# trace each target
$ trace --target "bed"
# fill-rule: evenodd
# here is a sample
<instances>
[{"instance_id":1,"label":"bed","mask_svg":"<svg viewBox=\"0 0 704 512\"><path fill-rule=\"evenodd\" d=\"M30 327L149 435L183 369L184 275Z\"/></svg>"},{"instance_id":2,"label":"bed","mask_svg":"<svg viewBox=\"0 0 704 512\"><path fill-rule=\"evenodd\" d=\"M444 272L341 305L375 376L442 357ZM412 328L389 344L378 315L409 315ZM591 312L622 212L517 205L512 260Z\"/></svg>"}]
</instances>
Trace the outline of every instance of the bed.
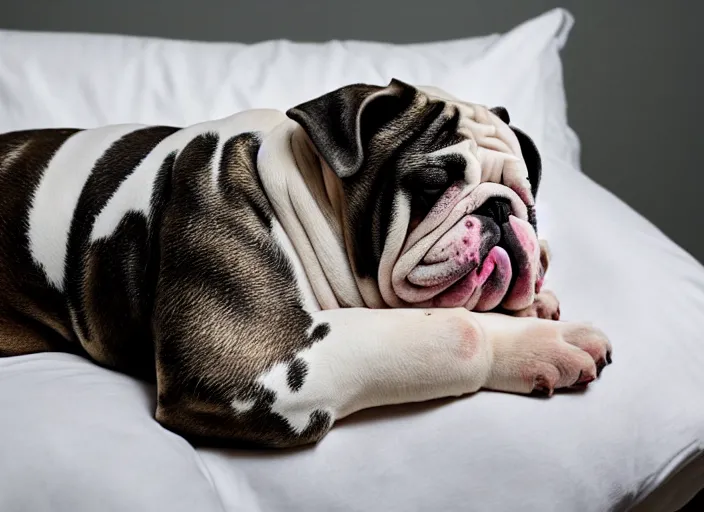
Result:
<instances>
[{"instance_id":1,"label":"bed","mask_svg":"<svg viewBox=\"0 0 704 512\"><path fill-rule=\"evenodd\" d=\"M464 398L368 410L341 421L319 445L284 451L227 450L193 446L153 421L154 389L149 385L66 354L39 354L0 360L0 511L67 511L407 511L411 510L474 511L676 511L704 486L704 267L637 213L589 178L580 167L579 139L567 122L560 53L574 21L567 11L556 8L505 33L429 44L397 45L352 41L304 44L281 40L252 45L190 42L139 37L0 31L0 131L57 126L89 127L109 123L135 122L185 125L255 107L284 108L350 82L386 83L392 76L414 84L430 84L476 102L507 107L514 123L532 135L544 158L543 182L538 197L539 230L551 243L553 258L546 285L560 296L563 319L589 320L609 334L614 347L613 363L587 391L539 399L484 391Z\"/></svg>"}]
</instances>

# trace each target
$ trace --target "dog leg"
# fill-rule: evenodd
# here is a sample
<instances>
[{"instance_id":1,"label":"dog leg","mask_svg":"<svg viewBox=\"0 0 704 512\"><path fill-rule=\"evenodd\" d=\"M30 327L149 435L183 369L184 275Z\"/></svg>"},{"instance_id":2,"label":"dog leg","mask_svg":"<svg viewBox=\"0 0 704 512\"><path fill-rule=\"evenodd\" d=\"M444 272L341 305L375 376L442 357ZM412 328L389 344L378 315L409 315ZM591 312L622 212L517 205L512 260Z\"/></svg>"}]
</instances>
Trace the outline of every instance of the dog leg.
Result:
<instances>
[{"instance_id":1,"label":"dog leg","mask_svg":"<svg viewBox=\"0 0 704 512\"><path fill-rule=\"evenodd\" d=\"M587 383L597 377L597 365L609 358L610 344L600 332L583 325L501 315L472 313L462 309L395 309L391 310L339 309L312 313L306 342L297 341L292 334L288 342L299 347L284 359L269 358L276 351L273 338L221 341L219 351L206 350L194 340L183 347L194 354L192 358L169 358L171 369L166 368L163 357L159 359L159 399L157 417L167 427L186 434L245 440L272 446L289 446L319 441L337 420L359 410L377 406L464 395L485 388L520 393L541 391L551 395L554 389ZM251 356L242 347L253 342L259 346L258 357L269 360L258 374L251 374ZM174 368L188 359L199 362L192 369Z\"/></svg>"}]
</instances>

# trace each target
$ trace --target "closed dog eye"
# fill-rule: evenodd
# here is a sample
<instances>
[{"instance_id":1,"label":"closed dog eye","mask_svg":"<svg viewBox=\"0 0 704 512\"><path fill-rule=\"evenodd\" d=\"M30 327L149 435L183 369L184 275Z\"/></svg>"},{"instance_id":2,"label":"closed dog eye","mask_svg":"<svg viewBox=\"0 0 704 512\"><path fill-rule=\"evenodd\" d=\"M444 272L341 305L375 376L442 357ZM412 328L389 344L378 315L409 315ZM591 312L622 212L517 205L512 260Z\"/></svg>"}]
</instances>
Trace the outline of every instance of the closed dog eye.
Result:
<instances>
[{"instance_id":1,"label":"closed dog eye","mask_svg":"<svg viewBox=\"0 0 704 512\"><path fill-rule=\"evenodd\" d=\"M423 195L427 197L438 196L443 192L443 188L433 188L429 189L427 188L422 190Z\"/></svg>"}]
</instances>

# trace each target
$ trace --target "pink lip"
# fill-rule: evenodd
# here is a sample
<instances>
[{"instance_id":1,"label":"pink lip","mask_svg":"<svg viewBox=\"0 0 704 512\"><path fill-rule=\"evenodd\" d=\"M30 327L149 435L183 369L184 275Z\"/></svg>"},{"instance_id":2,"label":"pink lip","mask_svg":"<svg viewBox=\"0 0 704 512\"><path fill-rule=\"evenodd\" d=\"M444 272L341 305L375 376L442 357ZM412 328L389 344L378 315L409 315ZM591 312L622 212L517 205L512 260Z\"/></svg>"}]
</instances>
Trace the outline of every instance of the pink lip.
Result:
<instances>
[{"instance_id":1,"label":"pink lip","mask_svg":"<svg viewBox=\"0 0 704 512\"><path fill-rule=\"evenodd\" d=\"M426 287L431 287L448 285L458 280L476 268L478 264L476 260L463 255L460 262L453 258L441 262L428 265L419 265L408 274L408 281L417 286Z\"/></svg>"},{"instance_id":2,"label":"pink lip","mask_svg":"<svg viewBox=\"0 0 704 512\"><path fill-rule=\"evenodd\" d=\"M502 302L502 306L510 310L518 310L528 306L532 302L536 288L536 283L539 260L539 253L537 241L532 226L526 221L510 216L508 226L504 225L505 237L509 247L516 258L516 264L514 269L515 281L513 285Z\"/></svg>"},{"instance_id":3,"label":"pink lip","mask_svg":"<svg viewBox=\"0 0 704 512\"><path fill-rule=\"evenodd\" d=\"M480 266L482 254L482 246L493 239L498 242L500 235L496 228L487 227L478 217L466 216L461 219L450 229L443 236L424 256L422 262L415 267L407 276L408 281L415 286L424 287L434 287L449 286L468 275Z\"/></svg>"},{"instance_id":4,"label":"pink lip","mask_svg":"<svg viewBox=\"0 0 704 512\"><path fill-rule=\"evenodd\" d=\"M492 259L490 263L492 264L492 272L488 279L483 283L482 294L474 307L476 311L488 311L497 307L506 294L510 285L513 272L509 256L504 248L496 246L490 251L489 255Z\"/></svg>"},{"instance_id":5,"label":"pink lip","mask_svg":"<svg viewBox=\"0 0 704 512\"><path fill-rule=\"evenodd\" d=\"M499 246L495 246L489 251L480 268L475 269L434 299L432 304L436 307L464 307L484 311L492 309L497 306L505 294L510 283L512 272L509 257L505 250Z\"/></svg>"}]
</instances>

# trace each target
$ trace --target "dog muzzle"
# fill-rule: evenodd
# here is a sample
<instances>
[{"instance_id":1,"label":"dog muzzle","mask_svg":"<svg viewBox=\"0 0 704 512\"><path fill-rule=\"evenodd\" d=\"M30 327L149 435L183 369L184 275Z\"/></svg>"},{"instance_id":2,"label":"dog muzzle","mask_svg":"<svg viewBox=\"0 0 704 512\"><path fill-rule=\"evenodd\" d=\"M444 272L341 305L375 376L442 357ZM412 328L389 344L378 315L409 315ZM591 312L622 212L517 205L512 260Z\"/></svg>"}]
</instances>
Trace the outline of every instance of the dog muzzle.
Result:
<instances>
[{"instance_id":1,"label":"dog muzzle","mask_svg":"<svg viewBox=\"0 0 704 512\"><path fill-rule=\"evenodd\" d=\"M501 184L486 182L472 186L460 183L451 186L436 203L425 218L408 236L391 273L391 290L396 297L407 304L422 307L461 307L478 311L486 311L501 307L508 310L518 310L529 306L542 285L542 270L540 264L540 247L535 231L528 218L528 208L512 189Z\"/></svg>"}]
</instances>

